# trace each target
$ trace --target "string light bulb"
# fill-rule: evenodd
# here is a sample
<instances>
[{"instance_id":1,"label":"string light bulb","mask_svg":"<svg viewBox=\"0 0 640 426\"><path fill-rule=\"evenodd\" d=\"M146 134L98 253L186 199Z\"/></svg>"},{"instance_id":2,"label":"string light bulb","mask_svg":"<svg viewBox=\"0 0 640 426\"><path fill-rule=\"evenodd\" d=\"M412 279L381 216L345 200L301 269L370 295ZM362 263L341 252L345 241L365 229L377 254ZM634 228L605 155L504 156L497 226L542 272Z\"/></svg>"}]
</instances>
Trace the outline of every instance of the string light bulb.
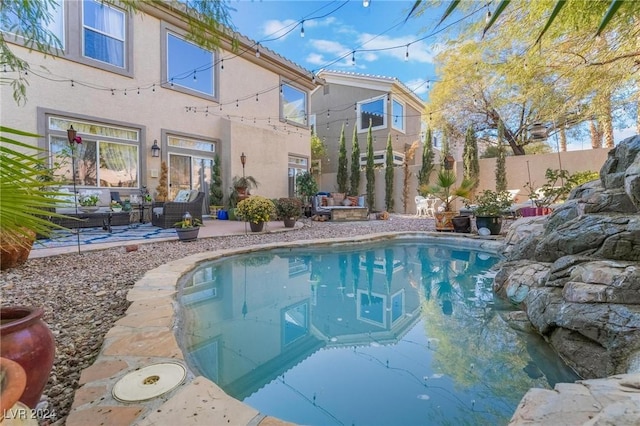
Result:
<instances>
[{"instance_id":1,"label":"string light bulb","mask_svg":"<svg viewBox=\"0 0 640 426\"><path fill-rule=\"evenodd\" d=\"M406 63L409 59L409 44L406 45L405 61Z\"/></svg>"},{"instance_id":2,"label":"string light bulb","mask_svg":"<svg viewBox=\"0 0 640 426\"><path fill-rule=\"evenodd\" d=\"M196 82L197 82L196 71L195 69L193 72L193 81Z\"/></svg>"},{"instance_id":3,"label":"string light bulb","mask_svg":"<svg viewBox=\"0 0 640 426\"><path fill-rule=\"evenodd\" d=\"M486 19L486 23L489 23L490 19L491 21L492 14L491 10L488 10L487 12Z\"/></svg>"},{"instance_id":4,"label":"string light bulb","mask_svg":"<svg viewBox=\"0 0 640 426\"><path fill-rule=\"evenodd\" d=\"M430 80L427 80L426 85L427 90L431 89L430 88Z\"/></svg>"},{"instance_id":5,"label":"string light bulb","mask_svg":"<svg viewBox=\"0 0 640 426\"><path fill-rule=\"evenodd\" d=\"M355 51L356 50L352 51L352 66L355 66L356 64L355 55Z\"/></svg>"},{"instance_id":6,"label":"string light bulb","mask_svg":"<svg viewBox=\"0 0 640 426\"><path fill-rule=\"evenodd\" d=\"M304 20L301 21L301 26L300 37L303 38L305 37L304 24Z\"/></svg>"},{"instance_id":7,"label":"string light bulb","mask_svg":"<svg viewBox=\"0 0 640 426\"><path fill-rule=\"evenodd\" d=\"M255 54L256 58L260 58L261 55L260 50L260 44L258 43L256 47L256 52Z\"/></svg>"},{"instance_id":8,"label":"string light bulb","mask_svg":"<svg viewBox=\"0 0 640 426\"><path fill-rule=\"evenodd\" d=\"M365 8L369 7L370 3L370 0L363 0L362 4L364 8Z\"/></svg>"}]
</instances>

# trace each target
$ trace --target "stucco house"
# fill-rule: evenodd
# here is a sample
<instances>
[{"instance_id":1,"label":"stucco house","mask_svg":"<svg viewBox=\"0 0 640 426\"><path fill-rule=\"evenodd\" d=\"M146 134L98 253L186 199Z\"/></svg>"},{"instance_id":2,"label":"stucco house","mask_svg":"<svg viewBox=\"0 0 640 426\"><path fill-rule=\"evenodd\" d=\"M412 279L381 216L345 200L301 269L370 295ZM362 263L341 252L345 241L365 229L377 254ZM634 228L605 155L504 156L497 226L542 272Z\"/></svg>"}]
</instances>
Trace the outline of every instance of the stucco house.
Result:
<instances>
[{"instance_id":1,"label":"stucco house","mask_svg":"<svg viewBox=\"0 0 640 426\"><path fill-rule=\"evenodd\" d=\"M254 193L270 197L281 197L293 193L293 177L299 170L308 170L310 159L310 129L308 117L310 91L318 84L310 72L241 35L223 36L220 51L207 51L188 39L188 15L174 2L139 3L140 12L132 13L101 1L60 1L50 28L62 42L63 50L56 55L44 55L24 47L21 40L6 32L5 38L17 55L29 63L31 71L23 77L28 81L27 102L19 105L13 100L11 85L0 85L1 125L39 133L38 145L50 154L52 163L62 159L64 149L68 149L67 130L72 125L82 139L82 158L75 171L78 189L109 189L119 191L121 195L137 194L145 187L154 195L163 161L169 168L169 198L182 189L199 189L208 194L214 155L219 154L225 195L229 193L232 178L243 174L241 154L246 154L245 172L261 183ZM69 179L73 176L67 163L61 170ZM233 50L234 37L238 47Z\"/></svg>"},{"instance_id":2,"label":"stucco house","mask_svg":"<svg viewBox=\"0 0 640 426\"><path fill-rule=\"evenodd\" d=\"M341 130L344 125L348 159L350 167L352 137L355 125L363 167L366 162L367 132L371 121L376 164L385 165L385 151L388 135L391 134L394 154L394 163L400 165L404 162L405 151L414 141L423 141L425 129L422 118L424 107L423 101L397 78L336 71L322 70L316 75L325 83L311 93L311 119L316 133L327 147L327 156L321 160L319 167L321 187L327 190L334 190L338 163L338 149ZM416 157L408 162L411 165L420 163L422 144ZM361 178L363 188L366 182Z\"/></svg>"}]
</instances>

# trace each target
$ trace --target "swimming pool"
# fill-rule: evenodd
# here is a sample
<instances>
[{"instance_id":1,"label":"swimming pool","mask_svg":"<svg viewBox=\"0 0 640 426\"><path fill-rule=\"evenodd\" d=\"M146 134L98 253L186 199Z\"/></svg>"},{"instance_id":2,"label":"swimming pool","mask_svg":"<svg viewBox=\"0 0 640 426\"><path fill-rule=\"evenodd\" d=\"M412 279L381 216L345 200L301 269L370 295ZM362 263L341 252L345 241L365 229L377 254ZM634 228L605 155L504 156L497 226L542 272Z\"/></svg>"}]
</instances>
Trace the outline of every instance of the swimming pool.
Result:
<instances>
[{"instance_id":1,"label":"swimming pool","mask_svg":"<svg viewBox=\"0 0 640 426\"><path fill-rule=\"evenodd\" d=\"M194 371L214 381L229 394L266 414L297 423L314 425L337 424L369 425L470 423L477 424L506 424L524 393L531 387L549 388L559 381L574 381L578 377L558 359L542 339L510 328L502 318L513 309L492 297L490 267L499 259L493 254L457 247L398 240L374 243L264 251L205 263L183 278L179 298L181 304L182 344L188 364Z\"/></svg>"}]
</instances>

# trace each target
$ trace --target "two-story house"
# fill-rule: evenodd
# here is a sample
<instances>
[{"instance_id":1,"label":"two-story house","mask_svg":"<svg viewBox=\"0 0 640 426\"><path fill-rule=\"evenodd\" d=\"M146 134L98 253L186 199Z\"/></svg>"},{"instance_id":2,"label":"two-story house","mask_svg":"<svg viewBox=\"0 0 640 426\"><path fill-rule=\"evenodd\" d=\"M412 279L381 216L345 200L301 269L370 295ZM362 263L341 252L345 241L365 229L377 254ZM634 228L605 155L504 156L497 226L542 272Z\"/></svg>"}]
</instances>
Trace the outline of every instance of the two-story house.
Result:
<instances>
[{"instance_id":1,"label":"two-story house","mask_svg":"<svg viewBox=\"0 0 640 426\"><path fill-rule=\"evenodd\" d=\"M189 17L177 2L140 2L139 11L132 13L101 1L61 1L53 11L54 18L49 27L62 43L62 51L47 56L24 47L22 40L5 31L4 36L14 52L30 65L30 73L19 77L28 80L26 103L19 105L13 100L11 85L0 85L2 125L40 134L37 144L51 155L51 164L62 162L60 173L72 178L69 164L64 162L64 152L68 149L67 130L72 125L82 139L75 178L78 189L113 189L125 196L139 193L145 186L153 195L158 184L162 161L168 165L169 198L182 189L198 189L208 194L214 157L219 155L226 196L234 176L251 175L261 184L254 193L270 197L281 197L293 193L292 175L310 167L309 93L317 85L310 72L241 35L222 35L220 50L208 51L188 38ZM241 165L241 153L246 155L246 166Z\"/></svg>"},{"instance_id":2,"label":"two-story house","mask_svg":"<svg viewBox=\"0 0 640 426\"><path fill-rule=\"evenodd\" d=\"M341 131L344 125L348 159L350 168L354 125L357 135L360 152L360 163L363 168L366 164L367 146L367 133L371 124L375 165L383 167L386 162L386 144L390 133L393 147L394 164L399 166L404 163L406 149L414 142L424 140L424 129L422 117L424 105L420 98L396 78L366 75L348 72L330 71L323 70L316 75L323 80L324 85L314 90L311 95L311 119L316 133L326 146L327 154L319 165L321 189L329 191L335 190L339 154L338 150ZM384 187L384 180L375 186L379 194ZM422 144L416 155L419 164L422 150ZM361 177L361 192L366 184L365 179ZM376 196L380 207L384 196ZM407 162L411 165L416 164L416 157Z\"/></svg>"}]
</instances>

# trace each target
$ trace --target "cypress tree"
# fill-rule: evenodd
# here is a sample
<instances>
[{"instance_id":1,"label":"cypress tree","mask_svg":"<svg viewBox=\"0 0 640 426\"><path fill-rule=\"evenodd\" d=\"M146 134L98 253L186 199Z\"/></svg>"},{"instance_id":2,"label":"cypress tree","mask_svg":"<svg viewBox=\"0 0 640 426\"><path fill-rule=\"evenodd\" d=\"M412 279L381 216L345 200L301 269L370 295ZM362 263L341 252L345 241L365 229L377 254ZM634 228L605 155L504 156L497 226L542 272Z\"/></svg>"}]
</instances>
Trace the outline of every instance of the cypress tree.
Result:
<instances>
[{"instance_id":1,"label":"cypress tree","mask_svg":"<svg viewBox=\"0 0 640 426\"><path fill-rule=\"evenodd\" d=\"M394 207L393 187L394 185L394 174L393 151L391 135L389 132L386 149L386 157L385 180L385 204L387 212L392 212Z\"/></svg>"},{"instance_id":2,"label":"cypress tree","mask_svg":"<svg viewBox=\"0 0 640 426\"><path fill-rule=\"evenodd\" d=\"M432 132L430 128L427 131L424 145L423 149L422 160L422 165L420 170L418 174L418 187L424 186L428 186L431 172L432 172L434 167L433 163L435 155L433 147Z\"/></svg>"},{"instance_id":3,"label":"cypress tree","mask_svg":"<svg viewBox=\"0 0 640 426\"><path fill-rule=\"evenodd\" d=\"M347 155L345 138L344 127L343 123L339 144L338 168L337 173L337 178L338 192L344 193L348 193L348 174Z\"/></svg>"},{"instance_id":4,"label":"cypress tree","mask_svg":"<svg viewBox=\"0 0 640 426\"><path fill-rule=\"evenodd\" d=\"M354 128L352 142L352 157L350 183L350 194L354 196L359 195L360 179L360 150L358 142L357 133L357 126L354 125Z\"/></svg>"},{"instance_id":5,"label":"cypress tree","mask_svg":"<svg viewBox=\"0 0 640 426\"><path fill-rule=\"evenodd\" d=\"M496 192L506 191L507 189L506 169L505 148L503 143L503 139L504 127L501 121L498 126L498 155L496 161L496 167L495 171L496 179Z\"/></svg>"},{"instance_id":6,"label":"cypress tree","mask_svg":"<svg viewBox=\"0 0 640 426\"><path fill-rule=\"evenodd\" d=\"M471 126L469 126L466 131L464 148L463 149L463 177L468 179L474 182L473 190L478 187L479 167L477 141L475 134Z\"/></svg>"},{"instance_id":7,"label":"cypress tree","mask_svg":"<svg viewBox=\"0 0 640 426\"><path fill-rule=\"evenodd\" d=\"M367 203L369 210L373 210L375 206L375 180L374 157L374 153L372 131L372 124L370 119L370 123L367 136L367 150L366 173L366 183L367 199Z\"/></svg>"}]
</instances>

